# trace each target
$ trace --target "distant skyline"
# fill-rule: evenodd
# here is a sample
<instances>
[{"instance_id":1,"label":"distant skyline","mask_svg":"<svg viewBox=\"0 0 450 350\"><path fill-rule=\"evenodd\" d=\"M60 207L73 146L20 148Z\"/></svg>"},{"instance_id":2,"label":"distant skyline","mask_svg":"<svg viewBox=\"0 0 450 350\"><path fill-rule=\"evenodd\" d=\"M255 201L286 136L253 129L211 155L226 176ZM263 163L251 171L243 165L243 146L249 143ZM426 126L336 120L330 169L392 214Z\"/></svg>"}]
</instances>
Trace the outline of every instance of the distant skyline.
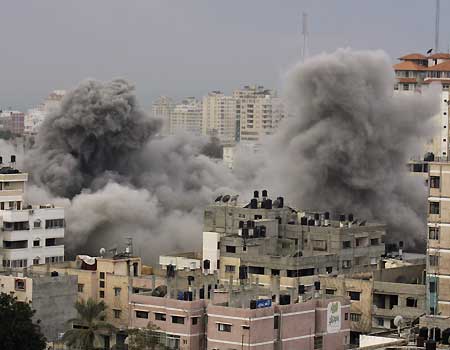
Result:
<instances>
[{"instance_id":1,"label":"distant skyline","mask_svg":"<svg viewBox=\"0 0 450 350\"><path fill-rule=\"evenodd\" d=\"M135 84L140 105L147 110L154 99L161 95L168 95L178 99L188 96L201 96L212 90L221 90L229 94L232 89L248 84L259 84L280 90L284 73L301 57L301 23L302 11L309 14L309 56L322 52L330 52L340 47L350 47L356 49L381 49L386 51L394 62L400 55L412 52L425 52L434 45L435 1L403 0L362 1L358 0L286 0L279 2L264 0L233 0L212 2L207 0L185 1L150 0L121 1L109 0L66 2L54 0L4 2L0 15L0 108L5 109L10 107L24 111L38 104L54 89L70 89L86 78L105 80L121 77ZM448 52L450 43L450 1L441 1L440 36L441 51Z\"/></svg>"}]
</instances>

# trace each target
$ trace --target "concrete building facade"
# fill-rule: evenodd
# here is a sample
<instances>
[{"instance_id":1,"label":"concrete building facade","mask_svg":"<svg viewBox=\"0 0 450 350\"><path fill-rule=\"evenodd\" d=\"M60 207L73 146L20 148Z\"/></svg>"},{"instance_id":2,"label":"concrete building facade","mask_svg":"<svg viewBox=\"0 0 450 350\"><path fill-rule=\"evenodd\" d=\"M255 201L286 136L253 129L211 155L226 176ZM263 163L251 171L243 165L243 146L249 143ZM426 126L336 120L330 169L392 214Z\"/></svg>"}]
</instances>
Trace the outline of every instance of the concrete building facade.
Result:
<instances>
[{"instance_id":1,"label":"concrete building facade","mask_svg":"<svg viewBox=\"0 0 450 350\"><path fill-rule=\"evenodd\" d=\"M58 208L51 204L39 205L31 205L24 202L25 187L28 180L28 174L21 172L14 167L15 157L9 166L3 166L0 170L0 224L2 228L0 235L1 244L0 249L1 266L5 269L25 268L34 264L51 263L64 260L64 237L65 231L64 208Z\"/></svg>"},{"instance_id":2,"label":"concrete building facade","mask_svg":"<svg viewBox=\"0 0 450 350\"><path fill-rule=\"evenodd\" d=\"M164 136L170 135L170 118L173 111L175 105L173 101L170 97L164 96L160 96L152 105L152 115L157 118L162 120L163 125L161 131Z\"/></svg>"},{"instance_id":3,"label":"concrete building facade","mask_svg":"<svg viewBox=\"0 0 450 350\"><path fill-rule=\"evenodd\" d=\"M202 102L197 100L193 97L188 97L182 101L182 103L176 105L170 114L170 134L174 134L178 132L183 131L195 135L201 135L202 131Z\"/></svg>"}]
</instances>

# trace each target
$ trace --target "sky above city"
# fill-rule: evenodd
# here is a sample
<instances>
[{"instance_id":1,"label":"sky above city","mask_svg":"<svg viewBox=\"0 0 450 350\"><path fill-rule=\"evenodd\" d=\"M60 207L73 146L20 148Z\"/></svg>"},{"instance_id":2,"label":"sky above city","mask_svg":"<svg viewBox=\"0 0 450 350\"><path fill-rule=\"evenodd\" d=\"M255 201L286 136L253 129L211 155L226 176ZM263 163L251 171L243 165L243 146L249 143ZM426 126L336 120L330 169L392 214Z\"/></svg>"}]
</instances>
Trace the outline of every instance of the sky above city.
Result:
<instances>
[{"instance_id":1,"label":"sky above city","mask_svg":"<svg viewBox=\"0 0 450 350\"><path fill-rule=\"evenodd\" d=\"M141 105L147 109L158 95L168 95L178 99L188 96L201 96L212 90L221 90L227 93L243 85L258 84L281 89L284 74L300 59L302 46L301 27L302 11L309 14L309 56L323 52L331 52L340 47L350 47L356 49L383 49L394 60L405 53L416 52L424 53L434 45L435 2L431 0L380 0L374 1L352 0L285 0L281 1L259 0L196 1L144 0L118 1L114 0L76 1L25 0L21 1L4 1L0 9L0 110L9 108L25 110L39 104L53 89L70 89L86 78L105 80L124 78L135 84ZM448 52L450 43L450 1L442 0L441 4L440 47L442 52Z\"/></svg>"}]
</instances>

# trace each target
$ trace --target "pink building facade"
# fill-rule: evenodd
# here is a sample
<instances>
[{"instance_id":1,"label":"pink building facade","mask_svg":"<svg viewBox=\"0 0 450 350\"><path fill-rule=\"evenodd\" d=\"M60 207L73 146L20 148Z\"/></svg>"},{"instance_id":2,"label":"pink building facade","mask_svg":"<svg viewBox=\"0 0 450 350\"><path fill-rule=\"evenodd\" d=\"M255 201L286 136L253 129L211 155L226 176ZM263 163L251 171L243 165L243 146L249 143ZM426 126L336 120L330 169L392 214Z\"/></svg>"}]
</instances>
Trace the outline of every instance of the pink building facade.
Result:
<instances>
[{"instance_id":1,"label":"pink building facade","mask_svg":"<svg viewBox=\"0 0 450 350\"><path fill-rule=\"evenodd\" d=\"M219 350L244 349L267 350L284 349L282 350L315 349L332 350L347 349L350 337L349 300L338 297L329 298L321 297L303 302L286 305L275 304L269 307L254 309L214 305L207 300L184 301L138 294L132 294L130 305L131 312L130 327L145 327L150 323L156 325L161 331L166 333L170 343L179 349L207 350Z\"/></svg>"}]
</instances>

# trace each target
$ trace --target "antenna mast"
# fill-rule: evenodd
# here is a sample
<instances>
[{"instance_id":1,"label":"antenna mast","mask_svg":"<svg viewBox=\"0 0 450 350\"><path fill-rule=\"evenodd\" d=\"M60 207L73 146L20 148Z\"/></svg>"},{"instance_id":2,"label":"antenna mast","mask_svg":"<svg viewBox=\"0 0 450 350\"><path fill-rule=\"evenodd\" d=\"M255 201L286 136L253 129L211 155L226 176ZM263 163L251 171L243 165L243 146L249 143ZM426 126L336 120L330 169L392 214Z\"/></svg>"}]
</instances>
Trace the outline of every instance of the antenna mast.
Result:
<instances>
[{"instance_id":1,"label":"antenna mast","mask_svg":"<svg viewBox=\"0 0 450 350\"><path fill-rule=\"evenodd\" d=\"M440 0L436 0L436 8L435 27L435 46L434 44L435 53L438 53L439 51L439 26L440 8Z\"/></svg>"},{"instance_id":2,"label":"antenna mast","mask_svg":"<svg viewBox=\"0 0 450 350\"><path fill-rule=\"evenodd\" d=\"M308 55L308 17L307 13L303 12L302 17L302 30L303 42L302 57L302 61L304 62Z\"/></svg>"}]
</instances>

